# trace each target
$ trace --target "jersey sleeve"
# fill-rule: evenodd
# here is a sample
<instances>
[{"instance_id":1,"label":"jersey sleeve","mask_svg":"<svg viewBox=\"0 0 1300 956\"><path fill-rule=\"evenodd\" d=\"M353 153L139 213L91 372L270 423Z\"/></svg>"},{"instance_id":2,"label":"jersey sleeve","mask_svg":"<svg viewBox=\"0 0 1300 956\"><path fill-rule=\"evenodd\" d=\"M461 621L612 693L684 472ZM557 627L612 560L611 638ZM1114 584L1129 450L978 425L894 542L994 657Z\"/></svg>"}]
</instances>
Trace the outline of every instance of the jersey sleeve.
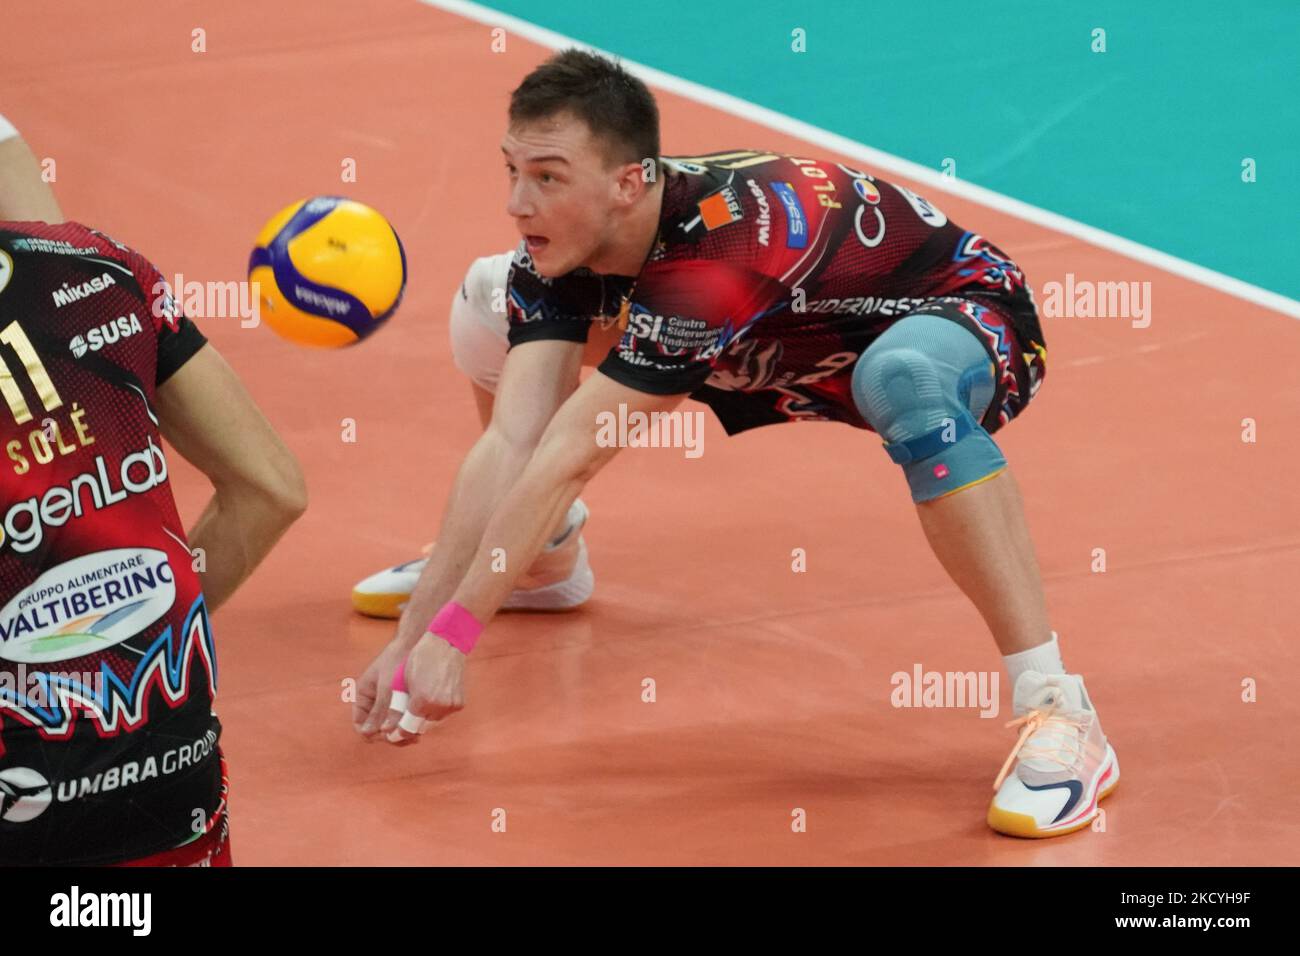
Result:
<instances>
[{"instance_id":1,"label":"jersey sleeve","mask_svg":"<svg viewBox=\"0 0 1300 956\"><path fill-rule=\"evenodd\" d=\"M557 278L542 277L535 269L522 243L514 254L507 285L508 340L511 348L525 342L541 340L559 340L586 343L592 320L604 315L616 315L623 291L631 286L631 277L602 276L581 268Z\"/></svg>"},{"instance_id":2,"label":"jersey sleeve","mask_svg":"<svg viewBox=\"0 0 1300 956\"><path fill-rule=\"evenodd\" d=\"M162 384L174 374L207 343L207 339L176 303L170 286L159 271L148 258L97 230L90 230L96 235L116 247L124 261L131 269L139 284L146 308L154 325L157 341L157 358L155 386Z\"/></svg>"},{"instance_id":3,"label":"jersey sleeve","mask_svg":"<svg viewBox=\"0 0 1300 956\"><path fill-rule=\"evenodd\" d=\"M758 320L788 302L783 285L743 267L715 261L685 261L658 268L642 278L628 313L623 336L599 366L599 372L635 390L658 395L688 394L706 383L720 356Z\"/></svg>"},{"instance_id":4,"label":"jersey sleeve","mask_svg":"<svg viewBox=\"0 0 1300 956\"><path fill-rule=\"evenodd\" d=\"M194 322L179 312L175 332L164 324L158 338L158 357L155 384L161 385L176 372L207 343L207 339Z\"/></svg>"},{"instance_id":5,"label":"jersey sleeve","mask_svg":"<svg viewBox=\"0 0 1300 956\"><path fill-rule=\"evenodd\" d=\"M566 301L563 280L544 277L537 272L522 243L512 261L507 286L508 340L511 348L526 342L546 340L558 340L585 343L589 332L591 315L583 315L578 303Z\"/></svg>"}]
</instances>

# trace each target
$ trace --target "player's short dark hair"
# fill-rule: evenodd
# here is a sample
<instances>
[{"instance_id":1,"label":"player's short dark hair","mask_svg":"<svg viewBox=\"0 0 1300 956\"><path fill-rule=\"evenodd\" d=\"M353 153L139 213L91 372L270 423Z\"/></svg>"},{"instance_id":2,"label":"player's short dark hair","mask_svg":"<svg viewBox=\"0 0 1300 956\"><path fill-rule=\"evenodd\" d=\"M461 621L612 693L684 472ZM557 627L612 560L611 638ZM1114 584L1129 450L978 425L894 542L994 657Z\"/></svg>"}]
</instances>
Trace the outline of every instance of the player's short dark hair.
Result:
<instances>
[{"instance_id":1,"label":"player's short dark hair","mask_svg":"<svg viewBox=\"0 0 1300 956\"><path fill-rule=\"evenodd\" d=\"M616 62L602 56L577 49L567 49L554 55L531 72L511 94L509 118L511 126L547 118L568 111L585 122L592 134L607 143L607 159L615 163L640 162L647 158L658 159L660 146L658 109L655 99L646 85Z\"/></svg>"}]
</instances>

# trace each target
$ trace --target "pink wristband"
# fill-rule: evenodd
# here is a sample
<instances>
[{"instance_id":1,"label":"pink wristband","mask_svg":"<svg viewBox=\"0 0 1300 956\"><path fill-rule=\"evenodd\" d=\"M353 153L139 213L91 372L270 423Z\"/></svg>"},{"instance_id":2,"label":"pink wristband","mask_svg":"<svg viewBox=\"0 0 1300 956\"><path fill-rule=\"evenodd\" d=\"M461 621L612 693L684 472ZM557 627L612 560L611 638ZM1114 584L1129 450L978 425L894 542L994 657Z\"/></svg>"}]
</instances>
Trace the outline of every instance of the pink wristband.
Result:
<instances>
[{"instance_id":1,"label":"pink wristband","mask_svg":"<svg viewBox=\"0 0 1300 956\"><path fill-rule=\"evenodd\" d=\"M467 655L472 651L484 626L465 608L454 601L450 601L442 607L428 627L427 632L442 638L458 650Z\"/></svg>"}]
</instances>

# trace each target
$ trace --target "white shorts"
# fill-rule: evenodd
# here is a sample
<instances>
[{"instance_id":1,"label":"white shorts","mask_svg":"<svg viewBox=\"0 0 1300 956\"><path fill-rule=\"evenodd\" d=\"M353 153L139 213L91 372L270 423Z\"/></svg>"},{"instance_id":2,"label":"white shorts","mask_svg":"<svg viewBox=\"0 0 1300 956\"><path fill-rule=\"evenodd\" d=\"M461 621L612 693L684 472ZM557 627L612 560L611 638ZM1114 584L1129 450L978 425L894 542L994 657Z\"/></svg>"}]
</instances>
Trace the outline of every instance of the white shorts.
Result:
<instances>
[{"instance_id":1,"label":"white shorts","mask_svg":"<svg viewBox=\"0 0 1300 956\"><path fill-rule=\"evenodd\" d=\"M450 311L450 337L454 364L476 384L494 394L508 351L508 318L505 309L505 295L513 251L497 255L481 257L469 267L461 287L455 294Z\"/></svg>"}]
</instances>

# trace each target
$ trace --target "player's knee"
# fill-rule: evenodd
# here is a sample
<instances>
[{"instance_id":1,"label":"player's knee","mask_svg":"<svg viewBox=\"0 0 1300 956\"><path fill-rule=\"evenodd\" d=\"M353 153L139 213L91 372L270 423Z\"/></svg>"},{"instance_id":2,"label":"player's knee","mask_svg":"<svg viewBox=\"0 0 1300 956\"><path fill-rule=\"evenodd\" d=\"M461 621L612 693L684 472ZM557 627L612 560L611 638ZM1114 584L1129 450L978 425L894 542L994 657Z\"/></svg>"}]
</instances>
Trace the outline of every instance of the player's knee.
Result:
<instances>
[{"instance_id":1,"label":"player's knee","mask_svg":"<svg viewBox=\"0 0 1300 956\"><path fill-rule=\"evenodd\" d=\"M484 292L484 283L478 273L484 270L490 259L485 258L476 261L471 267L462 286L458 288L452 302L449 320L450 341L453 361L473 382L489 392L495 393L500 374L508 351L507 333L508 323L504 312L492 311L490 296Z\"/></svg>"},{"instance_id":2,"label":"player's knee","mask_svg":"<svg viewBox=\"0 0 1300 956\"><path fill-rule=\"evenodd\" d=\"M980 424L996 392L991 361L974 335L955 323L936 316L923 315L906 318L882 334L857 362L852 379L852 393L859 412L885 441L890 458L902 466L915 502L936 498L991 477L1007 465L991 435Z\"/></svg>"}]
</instances>

